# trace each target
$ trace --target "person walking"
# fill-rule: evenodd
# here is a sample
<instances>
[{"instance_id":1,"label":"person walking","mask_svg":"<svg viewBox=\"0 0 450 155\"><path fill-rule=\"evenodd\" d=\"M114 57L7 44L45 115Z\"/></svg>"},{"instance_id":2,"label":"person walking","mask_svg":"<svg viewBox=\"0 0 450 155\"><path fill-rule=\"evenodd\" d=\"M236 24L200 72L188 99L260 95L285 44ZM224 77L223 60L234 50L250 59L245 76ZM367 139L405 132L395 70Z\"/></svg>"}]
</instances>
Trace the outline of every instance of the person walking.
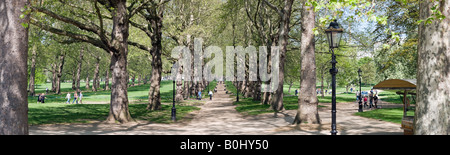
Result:
<instances>
[{"instance_id":1,"label":"person walking","mask_svg":"<svg viewBox=\"0 0 450 155\"><path fill-rule=\"evenodd\" d=\"M202 96L201 95L201 91L199 89L198 96L198 100L201 100Z\"/></svg>"},{"instance_id":2,"label":"person walking","mask_svg":"<svg viewBox=\"0 0 450 155\"><path fill-rule=\"evenodd\" d=\"M78 96L76 92L74 94L74 100L72 101L72 105L76 100L76 104L78 104L78 99L77 101L78 97Z\"/></svg>"},{"instance_id":3,"label":"person walking","mask_svg":"<svg viewBox=\"0 0 450 155\"><path fill-rule=\"evenodd\" d=\"M374 102L376 110L378 108L377 104L378 100L378 96L377 93L374 97Z\"/></svg>"},{"instance_id":4,"label":"person walking","mask_svg":"<svg viewBox=\"0 0 450 155\"><path fill-rule=\"evenodd\" d=\"M212 98L213 92L211 91L210 90L208 95L210 96L210 100L212 100Z\"/></svg>"},{"instance_id":5,"label":"person walking","mask_svg":"<svg viewBox=\"0 0 450 155\"><path fill-rule=\"evenodd\" d=\"M80 95L78 96L79 98L77 99L81 102L79 103L82 104L82 100L83 96L82 92L80 90Z\"/></svg>"},{"instance_id":6,"label":"person walking","mask_svg":"<svg viewBox=\"0 0 450 155\"><path fill-rule=\"evenodd\" d=\"M70 104L70 100L71 96L70 93L67 93L66 98L67 99L66 104Z\"/></svg>"},{"instance_id":7,"label":"person walking","mask_svg":"<svg viewBox=\"0 0 450 155\"><path fill-rule=\"evenodd\" d=\"M295 95L296 97L298 93L298 89L296 89L295 91Z\"/></svg>"},{"instance_id":8,"label":"person walking","mask_svg":"<svg viewBox=\"0 0 450 155\"><path fill-rule=\"evenodd\" d=\"M364 95L364 107L368 106L367 103L368 98L366 97L368 96Z\"/></svg>"}]
</instances>

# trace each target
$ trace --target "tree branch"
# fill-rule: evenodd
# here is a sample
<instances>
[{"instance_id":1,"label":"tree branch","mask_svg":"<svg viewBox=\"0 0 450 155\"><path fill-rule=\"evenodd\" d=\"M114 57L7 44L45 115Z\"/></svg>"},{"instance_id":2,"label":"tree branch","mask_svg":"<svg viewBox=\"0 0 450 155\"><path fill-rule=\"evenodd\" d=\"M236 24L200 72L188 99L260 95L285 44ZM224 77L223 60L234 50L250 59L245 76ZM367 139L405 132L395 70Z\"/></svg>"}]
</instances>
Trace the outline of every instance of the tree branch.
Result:
<instances>
[{"instance_id":1,"label":"tree branch","mask_svg":"<svg viewBox=\"0 0 450 155\"><path fill-rule=\"evenodd\" d=\"M280 9L276 6L271 3L267 0L264 0L264 1L269 7L275 11L281 16L283 16L283 10Z\"/></svg>"},{"instance_id":2,"label":"tree branch","mask_svg":"<svg viewBox=\"0 0 450 155\"><path fill-rule=\"evenodd\" d=\"M87 25L72 19L64 16L59 15L49 10L42 8L31 6L32 10L35 11L43 13L49 16L65 23L67 23L75 26L83 30L84 30L98 34L101 34L100 29L99 27L95 25L96 26L89 26Z\"/></svg>"},{"instance_id":3,"label":"tree branch","mask_svg":"<svg viewBox=\"0 0 450 155\"><path fill-rule=\"evenodd\" d=\"M139 24L130 20L129 23L133 26L137 28L146 33L147 36L150 37L154 34L153 33L149 31L149 29L145 26L141 24Z\"/></svg>"},{"instance_id":4,"label":"tree branch","mask_svg":"<svg viewBox=\"0 0 450 155\"><path fill-rule=\"evenodd\" d=\"M103 42L108 45L110 44L105 34L105 30L103 28L103 22L102 13L101 15L100 10L97 4L97 0L95 0L94 3L94 7L96 11L96 13L98 17L100 24L100 34L97 34L101 37L100 38L102 41Z\"/></svg>"},{"instance_id":5,"label":"tree branch","mask_svg":"<svg viewBox=\"0 0 450 155\"><path fill-rule=\"evenodd\" d=\"M43 24L39 22L35 18L31 17L30 19L30 23L40 28L55 34L66 36L74 39L89 43L93 45L106 50L107 51L108 51L108 47L99 40L86 35L83 35L59 29L46 25Z\"/></svg>"}]
</instances>

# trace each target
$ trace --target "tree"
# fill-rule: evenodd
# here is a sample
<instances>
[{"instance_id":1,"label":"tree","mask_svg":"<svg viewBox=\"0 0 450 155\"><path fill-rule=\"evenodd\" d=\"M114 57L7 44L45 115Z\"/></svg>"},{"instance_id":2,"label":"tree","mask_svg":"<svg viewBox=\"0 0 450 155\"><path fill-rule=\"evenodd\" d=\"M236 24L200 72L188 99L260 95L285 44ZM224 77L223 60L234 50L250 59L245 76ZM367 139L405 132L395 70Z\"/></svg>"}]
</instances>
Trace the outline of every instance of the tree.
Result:
<instances>
[{"instance_id":1,"label":"tree","mask_svg":"<svg viewBox=\"0 0 450 155\"><path fill-rule=\"evenodd\" d=\"M135 42L131 42L129 44L137 47L150 53L152 57L152 64L151 62L152 69L152 73L148 99L148 103L147 110L157 110L161 109L161 105L160 86L162 74L162 68L163 64L162 59L162 49L163 51L162 42L162 32L165 7L163 6L171 0L160 0L159 2L151 0L153 1L145 1L133 11L130 12L130 14L139 13L145 22L145 24L140 24L134 21L130 21L130 24L144 32L151 40L151 47L146 46Z\"/></svg>"},{"instance_id":2,"label":"tree","mask_svg":"<svg viewBox=\"0 0 450 155\"><path fill-rule=\"evenodd\" d=\"M62 73L64 66L66 54L66 52L62 51L60 51L60 54L55 57L59 58L59 62L54 66L56 67L55 70L56 74L55 87L55 92L56 94L60 94L62 92L60 91L61 81Z\"/></svg>"},{"instance_id":3,"label":"tree","mask_svg":"<svg viewBox=\"0 0 450 155\"><path fill-rule=\"evenodd\" d=\"M76 92L79 93L80 93L81 90L80 89L81 72L83 60L83 57L84 47L81 47L81 49L79 53L79 58L77 66L76 77Z\"/></svg>"},{"instance_id":4,"label":"tree","mask_svg":"<svg viewBox=\"0 0 450 155\"><path fill-rule=\"evenodd\" d=\"M110 68L112 71L112 84L111 93L110 110L107 122L113 123L117 121L121 123L125 123L131 121L131 117L128 108L128 95L127 90L128 86L127 57L128 51L129 19L134 13L128 14L128 9L133 10L136 8L128 8L126 0L113 0L107 1L101 0L97 0L91 3L90 2L82 3L72 3L64 1L62 6L70 6L77 10L79 15L85 15L84 9L79 9L84 7L89 8L90 13L95 13L98 19L91 19L99 22L98 26L85 18L80 18L87 23L79 22L75 17L71 18L56 13L46 8L38 6L31 6L33 11L41 13L50 18L71 26L74 26L87 33L74 32L53 27L53 24L46 24L46 21L38 16L31 18L31 23L47 31L60 35L69 37L76 41L86 42L103 49L110 54L111 58ZM110 32L106 32L104 25L102 10L107 10L110 14L112 21L112 28ZM99 4L101 4L105 9L100 9ZM48 8L57 9L62 9L55 7L50 7ZM73 14L70 10L68 14ZM78 4L81 6L72 6ZM86 15L87 18L92 17Z\"/></svg>"},{"instance_id":5,"label":"tree","mask_svg":"<svg viewBox=\"0 0 450 155\"><path fill-rule=\"evenodd\" d=\"M279 27L278 38L279 54L280 52L279 67L278 88L276 89L272 98L272 102L271 107L276 111L284 110L283 101L283 95L284 75L284 67L287 48L289 36L290 26L290 21L292 10L292 8L294 0L284 0L282 4L284 4L284 5L281 9L276 6L275 6L266 0L263 1L271 8L276 11L281 18ZM314 26L314 22L312 22L313 24Z\"/></svg>"},{"instance_id":6,"label":"tree","mask_svg":"<svg viewBox=\"0 0 450 155\"><path fill-rule=\"evenodd\" d=\"M310 4L307 0L303 1L302 15L302 19L301 54L301 68L300 89L299 93L298 100L299 107L293 124L299 124L307 122L314 124L320 124L321 122L318 112L317 105L318 107L318 100L316 94L316 78L315 45L314 33L313 29L315 28L315 22L307 22L310 21L315 21L315 17L314 6Z\"/></svg>"},{"instance_id":7,"label":"tree","mask_svg":"<svg viewBox=\"0 0 450 155\"><path fill-rule=\"evenodd\" d=\"M6 0L0 1L0 70L0 135L24 135L28 134L28 118L27 83L27 70L28 36L28 22L29 18L28 11L25 6L29 3L27 0Z\"/></svg>"},{"instance_id":8,"label":"tree","mask_svg":"<svg viewBox=\"0 0 450 155\"><path fill-rule=\"evenodd\" d=\"M446 135L450 134L450 64L450 1L446 0L440 1L421 1L420 6L420 19L424 21L420 24L419 29L418 59L417 78L417 95L414 128L414 134L435 134ZM443 16L445 18L439 18Z\"/></svg>"},{"instance_id":9,"label":"tree","mask_svg":"<svg viewBox=\"0 0 450 155\"><path fill-rule=\"evenodd\" d=\"M151 9L145 9L146 13L143 14L148 23L148 25L152 31L149 36L152 41L152 46L149 52L152 56L152 64L151 62L152 70L152 74L150 87L149 94L149 100L147 108L149 110L161 110L160 84L162 75L162 61L161 57L162 53L162 33L164 6L159 7L154 5L155 8Z\"/></svg>"}]
</instances>

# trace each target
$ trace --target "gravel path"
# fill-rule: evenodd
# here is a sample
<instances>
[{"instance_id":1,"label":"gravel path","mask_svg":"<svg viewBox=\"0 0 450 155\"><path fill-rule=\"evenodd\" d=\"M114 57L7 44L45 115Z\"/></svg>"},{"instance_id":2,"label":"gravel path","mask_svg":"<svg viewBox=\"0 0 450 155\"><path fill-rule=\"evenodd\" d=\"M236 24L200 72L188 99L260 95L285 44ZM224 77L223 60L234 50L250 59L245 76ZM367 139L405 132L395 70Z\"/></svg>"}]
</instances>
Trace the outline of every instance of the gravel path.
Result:
<instances>
[{"instance_id":1,"label":"gravel path","mask_svg":"<svg viewBox=\"0 0 450 155\"><path fill-rule=\"evenodd\" d=\"M232 103L235 100L225 93L223 84L218 84L218 92L214 94L213 100L207 101L205 105L200 106L201 110L195 112L194 119L188 122L183 122L171 124L157 124L146 122L135 122L124 124L114 124L92 123L86 124L48 125L30 126L30 135L63 135L67 134L72 135L95 135L99 134L106 135L279 135L330 135L330 130L331 114L329 104L320 104L328 107L320 109L319 114L322 121L322 125L311 125L301 126L299 131L295 126L290 124L295 116L297 110L290 110L279 113L274 118L274 114L264 114L256 116L244 116L238 113ZM390 135L402 135L403 131L400 128L400 124L398 124L355 116L351 114L357 111L357 107L355 103L337 103L337 113L338 135L358 135L367 134ZM209 98L204 99L209 100Z\"/></svg>"}]
</instances>

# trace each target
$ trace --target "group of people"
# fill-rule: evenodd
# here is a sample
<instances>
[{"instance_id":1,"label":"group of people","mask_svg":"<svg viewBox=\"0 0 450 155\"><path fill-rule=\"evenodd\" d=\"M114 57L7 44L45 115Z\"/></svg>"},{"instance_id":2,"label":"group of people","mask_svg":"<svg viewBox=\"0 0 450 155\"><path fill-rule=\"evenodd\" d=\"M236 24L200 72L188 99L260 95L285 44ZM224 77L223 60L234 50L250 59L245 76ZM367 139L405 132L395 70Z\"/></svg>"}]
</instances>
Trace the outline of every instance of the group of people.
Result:
<instances>
[{"instance_id":1,"label":"group of people","mask_svg":"<svg viewBox=\"0 0 450 155\"><path fill-rule=\"evenodd\" d=\"M72 101L72 105L76 100L76 103L77 105L79 100L81 105L82 104L82 100L83 96L82 92L80 92L79 96L76 91L74 94L74 100ZM68 92L66 96L67 101L66 104L71 104L70 102L71 96L70 92Z\"/></svg>"},{"instance_id":2,"label":"group of people","mask_svg":"<svg viewBox=\"0 0 450 155\"><path fill-rule=\"evenodd\" d=\"M326 88L324 93L323 90L319 88L317 89L316 90L317 95L322 94L322 93L327 94L327 93L330 94L332 93L332 90L329 91L329 93L327 89ZM295 91L295 95L296 97L299 93L298 89L296 89Z\"/></svg>"},{"instance_id":3,"label":"group of people","mask_svg":"<svg viewBox=\"0 0 450 155\"><path fill-rule=\"evenodd\" d=\"M197 99L200 100L201 100L202 96L202 94L200 90L198 93ZM212 100L213 92L211 91L209 91L208 95L210 96L210 100ZM214 90L216 92L217 92L215 88Z\"/></svg>"},{"instance_id":4,"label":"group of people","mask_svg":"<svg viewBox=\"0 0 450 155\"><path fill-rule=\"evenodd\" d=\"M374 108L378 108L378 104L377 106L378 101L379 97L378 99L378 95L375 91L375 94L373 89L371 89L369 93L367 94L369 95L364 95L362 99L363 102L364 100L364 107L367 108L365 107ZM357 91L356 94L356 98L359 103L360 96L362 95L361 92ZM367 103L369 100L369 105L367 105Z\"/></svg>"}]
</instances>

